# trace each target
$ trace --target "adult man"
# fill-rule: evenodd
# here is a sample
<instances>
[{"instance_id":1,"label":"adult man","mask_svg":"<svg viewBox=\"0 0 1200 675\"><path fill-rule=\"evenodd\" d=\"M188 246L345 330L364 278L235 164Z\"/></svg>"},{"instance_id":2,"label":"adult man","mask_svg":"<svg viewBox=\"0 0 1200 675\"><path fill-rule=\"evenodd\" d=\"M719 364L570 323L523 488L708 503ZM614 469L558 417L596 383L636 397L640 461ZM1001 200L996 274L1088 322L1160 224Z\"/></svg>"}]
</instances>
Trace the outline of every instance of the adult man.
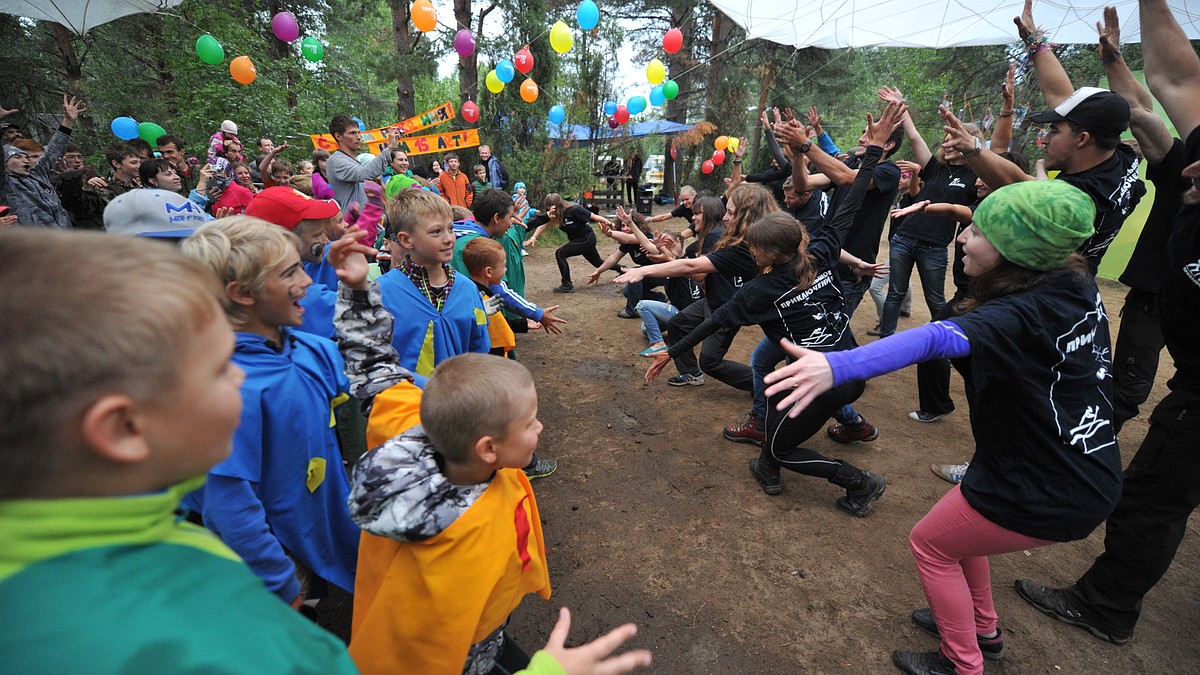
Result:
<instances>
[{"instance_id":1,"label":"adult man","mask_svg":"<svg viewBox=\"0 0 1200 675\"><path fill-rule=\"evenodd\" d=\"M787 176L782 185L785 210L805 226L811 234L823 227L828 216L830 200L827 194L820 190L805 190L799 193L795 188L793 176Z\"/></svg>"},{"instance_id":2,"label":"adult man","mask_svg":"<svg viewBox=\"0 0 1200 675\"><path fill-rule=\"evenodd\" d=\"M0 139L2 139L3 144L10 144L15 140L22 138L23 136L19 126L14 123L8 123L0 125Z\"/></svg>"},{"instance_id":3,"label":"adult man","mask_svg":"<svg viewBox=\"0 0 1200 675\"><path fill-rule=\"evenodd\" d=\"M273 140L267 137L260 137L257 142L258 154L250 164L252 176L255 182L264 183L263 178L265 177L262 173L260 167L262 161L266 156L271 155L275 148Z\"/></svg>"},{"instance_id":4,"label":"adult man","mask_svg":"<svg viewBox=\"0 0 1200 675\"><path fill-rule=\"evenodd\" d=\"M378 156L363 165L355 158L362 149L361 134L358 124L349 115L339 114L332 118L329 127L330 133L338 144L338 150L331 154L326 165L326 176L335 199L345 215L351 203L366 204L367 198L361 182L381 177L384 168L390 163L391 155L399 140L399 132L394 129L389 130L389 143Z\"/></svg>"},{"instance_id":5,"label":"adult man","mask_svg":"<svg viewBox=\"0 0 1200 675\"><path fill-rule=\"evenodd\" d=\"M486 168L488 179L492 187L502 191L506 189L506 183L503 177L504 171L499 160L491 151L490 146L486 145L479 146L478 151L481 162Z\"/></svg>"},{"instance_id":6,"label":"adult man","mask_svg":"<svg viewBox=\"0 0 1200 675\"><path fill-rule=\"evenodd\" d=\"M180 178L181 186L178 193L186 197L195 186L198 178L197 173L187 161L184 155L185 147L183 141L177 136L173 134L162 135L156 141L159 154L170 163Z\"/></svg>"},{"instance_id":7,"label":"adult man","mask_svg":"<svg viewBox=\"0 0 1200 675\"><path fill-rule=\"evenodd\" d=\"M80 99L63 95L64 116L41 161L34 165L26 151L10 145L3 146L3 159L7 175L8 201L20 224L65 229L72 228L70 216L62 206L51 181L51 173L65 152L71 133L80 114L86 110Z\"/></svg>"}]
</instances>

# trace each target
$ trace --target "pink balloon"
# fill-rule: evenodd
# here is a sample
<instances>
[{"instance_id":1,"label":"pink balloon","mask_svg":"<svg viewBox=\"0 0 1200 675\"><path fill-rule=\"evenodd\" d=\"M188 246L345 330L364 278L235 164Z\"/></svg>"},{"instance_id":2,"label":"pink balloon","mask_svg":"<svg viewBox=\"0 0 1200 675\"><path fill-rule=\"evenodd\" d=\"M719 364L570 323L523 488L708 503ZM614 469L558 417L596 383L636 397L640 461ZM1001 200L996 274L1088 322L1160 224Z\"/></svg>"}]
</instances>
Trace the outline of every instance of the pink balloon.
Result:
<instances>
[{"instance_id":1,"label":"pink balloon","mask_svg":"<svg viewBox=\"0 0 1200 675\"><path fill-rule=\"evenodd\" d=\"M716 165L722 165L726 159L726 155L725 151L721 150L715 150L712 156L712 162Z\"/></svg>"},{"instance_id":2,"label":"pink balloon","mask_svg":"<svg viewBox=\"0 0 1200 675\"><path fill-rule=\"evenodd\" d=\"M617 109L613 117L619 124L623 124L629 121L630 114L626 105L620 104L622 105L618 105Z\"/></svg>"},{"instance_id":3,"label":"pink balloon","mask_svg":"<svg viewBox=\"0 0 1200 675\"><path fill-rule=\"evenodd\" d=\"M468 122L473 123L479 119L480 112L476 103L472 101L466 101L461 108L461 113L464 120Z\"/></svg>"},{"instance_id":4,"label":"pink balloon","mask_svg":"<svg viewBox=\"0 0 1200 675\"><path fill-rule=\"evenodd\" d=\"M608 118L608 126L612 129L616 129L621 124L613 117Z\"/></svg>"},{"instance_id":5,"label":"pink balloon","mask_svg":"<svg viewBox=\"0 0 1200 675\"><path fill-rule=\"evenodd\" d=\"M466 29L461 29L456 34L454 40L454 48L459 55L464 58L471 56L474 52L476 48L476 42L470 30Z\"/></svg>"},{"instance_id":6,"label":"pink balloon","mask_svg":"<svg viewBox=\"0 0 1200 675\"><path fill-rule=\"evenodd\" d=\"M296 18L292 13L284 11L276 14L272 19L272 29L276 38L282 41L290 43L298 38L300 33L300 29Z\"/></svg>"},{"instance_id":7,"label":"pink balloon","mask_svg":"<svg viewBox=\"0 0 1200 675\"><path fill-rule=\"evenodd\" d=\"M715 170L715 166L713 160L705 160L702 164L701 170L705 174L711 174Z\"/></svg>"}]
</instances>

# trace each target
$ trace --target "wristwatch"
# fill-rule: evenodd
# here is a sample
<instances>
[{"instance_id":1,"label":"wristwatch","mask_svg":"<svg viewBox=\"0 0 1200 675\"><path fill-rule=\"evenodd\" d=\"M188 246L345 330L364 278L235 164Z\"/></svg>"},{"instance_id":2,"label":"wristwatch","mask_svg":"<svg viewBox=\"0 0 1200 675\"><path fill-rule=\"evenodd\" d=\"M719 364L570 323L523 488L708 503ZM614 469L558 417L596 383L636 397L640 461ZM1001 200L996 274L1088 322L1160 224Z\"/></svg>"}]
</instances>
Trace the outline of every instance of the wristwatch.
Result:
<instances>
[{"instance_id":1,"label":"wristwatch","mask_svg":"<svg viewBox=\"0 0 1200 675\"><path fill-rule=\"evenodd\" d=\"M799 146L799 152L802 154L806 154L811 148L813 144L811 140L804 143Z\"/></svg>"},{"instance_id":2,"label":"wristwatch","mask_svg":"<svg viewBox=\"0 0 1200 675\"><path fill-rule=\"evenodd\" d=\"M973 149L963 153L963 157L972 157L978 155L982 152L983 146L983 141L977 138L975 140L975 145Z\"/></svg>"}]
</instances>

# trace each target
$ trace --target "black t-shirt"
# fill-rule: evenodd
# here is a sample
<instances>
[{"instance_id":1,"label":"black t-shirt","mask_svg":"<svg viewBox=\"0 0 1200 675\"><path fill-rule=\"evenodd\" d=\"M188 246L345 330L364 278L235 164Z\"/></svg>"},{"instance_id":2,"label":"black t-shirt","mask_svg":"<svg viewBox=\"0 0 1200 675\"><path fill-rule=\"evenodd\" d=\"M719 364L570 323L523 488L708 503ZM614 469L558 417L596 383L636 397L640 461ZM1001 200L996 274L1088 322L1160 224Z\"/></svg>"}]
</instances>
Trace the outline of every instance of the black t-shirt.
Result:
<instances>
[{"instance_id":1,"label":"black t-shirt","mask_svg":"<svg viewBox=\"0 0 1200 675\"><path fill-rule=\"evenodd\" d=\"M706 254L717 271L709 274L705 278L705 295L710 307L715 310L725 304L744 283L758 275L758 266L747 245L743 242L733 246L726 247Z\"/></svg>"},{"instance_id":2,"label":"black t-shirt","mask_svg":"<svg viewBox=\"0 0 1200 675\"><path fill-rule=\"evenodd\" d=\"M1060 173L1057 178L1079 188L1091 196L1096 206L1095 233L1077 249L1082 254L1088 259L1089 268L1095 273L1106 250L1115 238L1128 215L1132 212L1146 192L1145 185L1138 176L1138 158L1128 145L1120 143L1110 158L1094 167L1075 174Z\"/></svg>"},{"instance_id":3,"label":"black t-shirt","mask_svg":"<svg viewBox=\"0 0 1200 675\"><path fill-rule=\"evenodd\" d=\"M1166 251L1166 269L1159 292L1160 322L1168 351L1174 360L1177 370L1175 377L1168 384L1172 389L1200 394L1200 351L1197 347L1197 338L1200 334L1200 205L1184 205L1176 216ZM1185 163L1189 164L1200 159L1200 126L1187 138ZM1194 193L1194 187L1188 193Z\"/></svg>"},{"instance_id":4,"label":"black t-shirt","mask_svg":"<svg viewBox=\"0 0 1200 675\"><path fill-rule=\"evenodd\" d=\"M827 194L820 190L812 190L809 198L805 203L797 208L785 208L786 211L804 225L809 233L810 237L816 236L820 229L824 227L829 214L830 200Z\"/></svg>"},{"instance_id":5,"label":"black t-shirt","mask_svg":"<svg viewBox=\"0 0 1200 675\"><path fill-rule=\"evenodd\" d=\"M933 203L948 203L967 206L977 201L976 176L968 165L956 166L944 164L932 158L921 171L922 188L914 201L928 200ZM946 247L953 239L958 225L952 218L923 212L908 214L897 228L897 234L939 247Z\"/></svg>"},{"instance_id":6,"label":"black t-shirt","mask_svg":"<svg viewBox=\"0 0 1200 675\"><path fill-rule=\"evenodd\" d=\"M694 280L687 276L667 277L664 287L669 303L680 310L685 308L702 297L700 287Z\"/></svg>"},{"instance_id":7,"label":"black t-shirt","mask_svg":"<svg viewBox=\"0 0 1200 675\"><path fill-rule=\"evenodd\" d=\"M842 246L846 251L867 262L876 262L882 231L898 190L900 171L896 165L889 161L882 161L876 166L873 178L875 188L868 191L857 215L849 231L846 235ZM839 186L833 193L830 206L830 213L836 213L842 201L850 191L850 186ZM845 161L850 168L857 169L859 165L858 158L851 158Z\"/></svg>"},{"instance_id":8,"label":"black t-shirt","mask_svg":"<svg viewBox=\"0 0 1200 675\"><path fill-rule=\"evenodd\" d=\"M650 260L645 252L638 243L619 244L618 248L622 252L629 255L633 263L639 266L644 266L654 264L654 261Z\"/></svg>"},{"instance_id":9,"label":"black t-shirt","mask_svg":"<svg viewBox=\"0 0 1200 675\"><path fill-rule=\"evenodd\" d=\"M679 204L670 212L671 217L676 218L681 218L685 220L690 224L694 215L693 210L686 206Z\"/></svg>"},{"instance_id":10,"label":"black t-shirt","mask_svg":"<svg viewBox=\"0 0 1200 675\"><path fill-rule=\"evenodd\" d=\"M1158 293L1165 270L1166 249L1175 217L1180 209L1182 195L1191 182L1181 176L1182 171L1187 165L1184 143L1179 139L1174 139L1173 146L1160 162L1147 167L1146 176L1153 184L1155 192L1152 206L1127 266L1118 280L1133 288L1152 293Z\"/></svg>"},{"instance_id":11,"label":"black t-shirt","mask_svg":"<svg viewBox=\"0 0 1200 675\"><path fill-rule=\"evenodd\" d=\"M1113 384L1109 324L1095 280L1064 271L1047 273L1034 289L991 300L963 316L951 318L970 341L969 367L972 383L970 415L976 450L962 485L962 493L970 505L995 524L1027 536L1056 541L1081 540L1107 518L1120 496L1122 476L1121 459L1112 422Z\"/></svg>"},{"instance_id":12,"label":"black t-shirt","mask_svg":"<svg viewBox=\"0 0 1200 675\"><path fill-rule=\"evenodd\" d=\"M591 219L592 213L585 207L579 205L575 205L570 207L565 211L561 227L562 231L567 235L570 240L576 240L588 237L589 235L594 236L594 232L591 226Z\"/></svg>"}]
</instances>

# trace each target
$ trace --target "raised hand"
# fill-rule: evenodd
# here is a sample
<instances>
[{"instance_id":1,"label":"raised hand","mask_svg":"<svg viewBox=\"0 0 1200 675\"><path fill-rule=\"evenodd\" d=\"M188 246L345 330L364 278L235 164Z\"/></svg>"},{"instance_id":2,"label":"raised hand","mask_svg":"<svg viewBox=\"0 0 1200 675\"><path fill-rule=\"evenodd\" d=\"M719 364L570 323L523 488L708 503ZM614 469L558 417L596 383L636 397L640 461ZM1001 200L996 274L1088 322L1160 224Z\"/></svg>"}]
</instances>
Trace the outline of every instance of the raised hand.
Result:
<instances>
[{"instance_id":1,"label":"raised hand","mask_svg":"<svg viewBox=\"0 0 1200 675\"><path fill-rule=\"evenodd\" d=\"M213 214L215 219L219 219L236 215L238 215L236 208L232 207L222 207L215 209Z\"/></svg>"},{"instance_id":2,"label":"raised hand","mask_svg":"<svg viewBox=\"0 0 1200 675\"><path fill-rule=\"evenodd\" d=\"M765 390L768 396L791 390L775 407L780 411L787 410L787 415L794 418L818 396L833 387L833 373L828 361L822 353L802 348L785 339L780 343L784 350L797 358L794 362L767 374L763 380L770 386Z\"/></svg>"},{"instance_id":3,"label":"raised hand","mask_svg":"<svg viewBox=\"0 0 1200 675\"><path fill-rule=\"evenodd\" d=\"M807 113L808 123L812 130L812 136L816 137L821 135L823 132L823 128L821 123L823 118L819 114L817 108L814 106L809 106Z\"/></svg>"},{"instance_id":4,"label":"raised hand","mask_svg":"<svg viewBox=\"0 0 1200 675\"><path fill-rule=\"evenodd\" d=\"M1119 19L1116 8L1108 5L1104 10L1104 26L1097 22L1096 26L1099 36L1099 56L1102 61L1111 62L1121 55L1120 42L1120 32Z\"/></svg>"},{"instance_id":5,"label":"raised hand","mask_svg":"<svg viewBox=\"0 0 1200 675\"><path fill-rule=\"evenodd\" d=\"M73 125L82 113L88 111L84 105L82 99L75 96L70 96L63 94L63 104L65 121Z\"/></svg>"},{"instance_id":6,"label":"raised hand","mask_svg":"<svg viewBox=\"0 0 1200 675\"><path fill-rule=\"evenodd\" d=\"M20 110L13 108L15 109L5 109L2 107L0 107L0 119L3 119L16 113Z\"/></svg>"},{"instance_id":7,"label":"raised hand","mask_svg":"<svg viewBox=\"0 0 1200 675\"><path fill-rule=\"evenodd\" d=\"M1027 38L1037 29L1032 16L1032 0L1025 0L1022 14L1014 18L1014 22L1017 27L1019 36L1023 40Z\"/></svg>"},{"instance_id":8,"label":"raised hand","mask_svg":"<svg viewBox=\"0 0 1200 675\"><path fill-rule=\"evenodd\" d=\"M889 102L885 108L879 120L875 120L871 114L867 113L867 125L866 136L868 144L882 146L887 143L892 133L902 125L907 106L903 103Z\"/></svg>"},{"instance_id":9,"label":"raised hand","mask_svg":"<svg viewBox=\"0 0 1200 675\"><path fill-rule=\"evenodd\" d=\"M889 86L884 86L878 89L878 95L880 99L886 102L900 104L905 102L903 94L898 88Z\"/></svg>"},{"instance_id":10,"label":"raised hand","mask_svg":"<svg viewBox=\"0 0 1200 675\"><path fill-rule=\"evenodd\" d=\"M946 137L942 144L943 148L947 150L953 149L961 153L966 153L974 150L976 138L967 131L960 120L948 109L944 105L939 107L939 112L946 124L943 128L946 133Z\"/></svg>"},{"instance_id":11,"label":"raised hand","mask_svg":"<svg viewBox=\"0 0 1200 675\"><path fill-rule=\"evenodd\" d=\"M745 153L748 146L745 138L738 138L738 146L734 153L735 158L739 160L743 159Z\"/></svg>"},{"instance_id":12,"label":"raised hand","mask_svg":"<svg viewBox=\"0 0 1200 675\"><path fill-rule=\"evenodd\" d=\"M1010 111L1013 107L1015 95L1015 78L1016 62L1010 64L1005 81L1001 86L1001 92L1005 105Z\"/></svg>"},{"instance_id":13,"label":"raised hand","mask_svg":"<svg viewBox=\"0 0 1200 675\"><path fill-rule=\"evenodd\" d=\"M791 146L794 151L810 141L803 126L798 123L794 124L780 122L775 125L774 132L777 138L786 145Z\"/></svg>"}]
</instances>

